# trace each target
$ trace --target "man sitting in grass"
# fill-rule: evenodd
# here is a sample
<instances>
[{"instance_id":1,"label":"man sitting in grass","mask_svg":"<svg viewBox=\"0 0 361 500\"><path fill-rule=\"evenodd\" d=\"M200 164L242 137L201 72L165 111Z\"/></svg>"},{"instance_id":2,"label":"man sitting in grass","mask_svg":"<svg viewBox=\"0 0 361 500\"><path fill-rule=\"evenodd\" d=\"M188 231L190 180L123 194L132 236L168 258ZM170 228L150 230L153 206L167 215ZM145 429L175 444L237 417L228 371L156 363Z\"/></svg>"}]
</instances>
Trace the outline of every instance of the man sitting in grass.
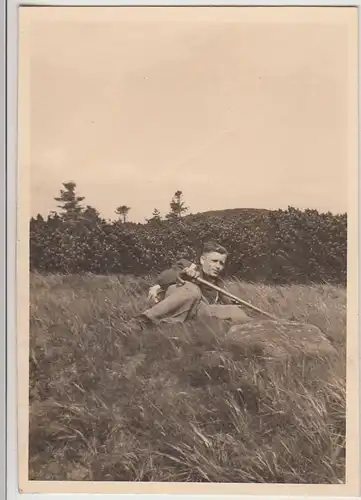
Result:
<instances>
[{"instance_id":1,"label":"man sitting in grass","mask_svg":"<svg viewBox=\"0 0 361 500\"><path fill-rule=\"evenodd\" d=\"M159 276L155 285L150 288L149 297L156 303L140 315L137 321L141 324L164 322L168 323L183 322L198 317L213 317L224 320L229 320L238 324L247 322L251 319L239 306L234 304L229 298L211 288L197 282L199 277L223 289L223 283L221 276L224 271L228 254L226 249L217 243L209 242L204 244L198 265L196 265L184 259L179 260L171 269L163 271Z\"/></svg>"}]
</instances>

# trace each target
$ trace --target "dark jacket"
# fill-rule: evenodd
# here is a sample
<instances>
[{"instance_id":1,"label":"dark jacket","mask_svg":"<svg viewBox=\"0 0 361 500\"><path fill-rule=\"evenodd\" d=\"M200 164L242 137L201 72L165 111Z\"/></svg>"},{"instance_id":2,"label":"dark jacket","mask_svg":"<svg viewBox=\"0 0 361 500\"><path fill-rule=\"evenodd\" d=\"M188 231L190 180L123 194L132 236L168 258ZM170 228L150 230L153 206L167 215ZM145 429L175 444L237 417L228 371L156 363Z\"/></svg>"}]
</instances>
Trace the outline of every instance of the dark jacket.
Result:
<instances>
[{"instance_id":1,"label":"dark jacket","mask_svg":"<svg viewBox=\"0 0 361 500\"><path fill-rule=\"evenodd\" d=\"M192 263L185 259L181 259L174 264L171 268L164 271L158 276L157 283L165 291L170 286L179 282L178 278L182 270L190 266ZM202 293L203 301L210 304L222 304L227 305L233 303L233 301L227 297L213 289L202 284L198 284ZM200 277L208 281L221 288L224 288L224 283L222 279L214 279L204 275L202 268L198 264L197 269L200 273ZM186 276L181 275L182 280L192 280Z\"/></svg>"}]
</instances>

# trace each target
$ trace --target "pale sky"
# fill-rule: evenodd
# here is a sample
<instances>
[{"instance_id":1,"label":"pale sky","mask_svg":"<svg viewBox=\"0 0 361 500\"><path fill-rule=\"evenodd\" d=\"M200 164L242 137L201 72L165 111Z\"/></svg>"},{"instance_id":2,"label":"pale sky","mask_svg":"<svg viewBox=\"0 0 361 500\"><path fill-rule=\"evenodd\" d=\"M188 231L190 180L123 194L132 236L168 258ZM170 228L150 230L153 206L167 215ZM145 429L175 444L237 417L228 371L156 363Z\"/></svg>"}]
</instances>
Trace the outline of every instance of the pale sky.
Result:
<instances>
[{"instance_id":1,"label":"pale sky","mask_svg":"<svg viewBox=\"0 0 361 500\"><path fill-rule=\"evenodd\" d=\"M348 31L341 22L285 22L282 15L267 23L264 16L251 22L241 14L207 15L204 7L196 16L168 8L166 23L164 9L153 9L150 21L146 22L144 10L139 8L110 10L102 16L98 9L52 8L34 15L29 30L31 126L31 212L46 214L56 206L53 198L59 194L62 181L75 180L79 193L105 217L115 218L114 209L123 204L131 207L129 220L142 221L157 207L164 215L174 191L181 189L191 212L230 208L285 208L289 205L341 212L347 211L348 119ZM60 9L67 14L55 16L52 12Z\"/></svg>"}]
</instances>

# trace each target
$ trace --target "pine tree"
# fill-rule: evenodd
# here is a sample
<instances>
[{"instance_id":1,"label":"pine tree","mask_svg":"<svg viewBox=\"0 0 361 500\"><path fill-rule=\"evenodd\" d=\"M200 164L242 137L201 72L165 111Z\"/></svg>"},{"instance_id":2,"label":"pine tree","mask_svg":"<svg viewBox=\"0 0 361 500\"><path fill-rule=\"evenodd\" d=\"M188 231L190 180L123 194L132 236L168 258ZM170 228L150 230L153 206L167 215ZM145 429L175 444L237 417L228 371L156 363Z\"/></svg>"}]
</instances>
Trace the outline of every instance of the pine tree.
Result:
<instances>
[{"instance_id":1,"label":"pine tree","mask_svg":"<svg viewBox=\"0 0 361 500\"><path fill-rule=\"evenodd\" d=\"M59 202L58 208L62 209L62 217L66 219L77 219L83 210L81 203L85 198L77 195L75 190L76 186L76 183L72 181L63 183L65 189L61 189L59 197L55 197L55 201Z\"/></svg>"},{"instance_id":2,"label":"pine tree","mask_svg":"<svg viewBox=\"0 0 361 500\"><path fill-rule=\"evenodd\" d=\"M131 208L125 205L123 205L118 207L117 207L115 211L116 214L123 218L123 222L125 223L127 219L127 216Z\"/></svg>"},{"instance_id":3,"label":"pine tree","mask_svg":"<svg viewBox=\"0 0 361 500\"><path fill-rule=\"evenodd\" d=\"M147 223L151 223L155 224L161 222L162 220L160 213L160 212L156 207L153 211L152 216L150 219L146 219L146 220Z\"/></svg>"},{"instance_id":4,"label":"pine tree","mask_svg":"<svg viewBox=\"0 0 361 500\"><path fill-rule=\"evenodd\" d=\"M188 211L188 207L185 206L185 202L181 200L183 195L182 191L178 190L177 190L174 195L170 203L170 212L165 216L169 220L179 220L182 216L182 215Z\"/></svg>"}]
</instances>

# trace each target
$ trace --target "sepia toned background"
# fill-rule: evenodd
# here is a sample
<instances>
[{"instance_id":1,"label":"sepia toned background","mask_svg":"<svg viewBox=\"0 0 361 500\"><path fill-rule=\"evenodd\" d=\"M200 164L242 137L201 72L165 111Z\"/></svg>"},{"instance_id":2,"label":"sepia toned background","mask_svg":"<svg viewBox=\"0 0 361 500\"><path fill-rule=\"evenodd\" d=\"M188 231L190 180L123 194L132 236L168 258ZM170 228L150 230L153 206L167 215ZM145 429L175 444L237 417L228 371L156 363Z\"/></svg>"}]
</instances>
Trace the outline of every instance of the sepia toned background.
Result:
<instances>
[{"instance_id":1,"label":"sepia toned background","mask_svg":"<svg viewBox=\"0 0 361 500\"><path fill-rule=\"evenodd\" d=\"M139 89L151 77L135 67L127 74L128 88L138 92L119 99L117 106L111 96L120 88L110 76L107 84L99 85L99 73L115 72L114 55L102 50L97 31L104 21L115 39L118 31L110 29L115 9L104 9L101 13L82 9L64 9L62 15L51 9L39 9L34 17L28 13L22 16L21 57L20 128L19 167L21 173L19 215L25 236L28 222L28 184L30 180L31 213L46 212L54 207L53 197L58 193L61 182L69 177L76 181L82 194L105 215L112 216L113 206L123 202L132 206L132 220L142 220L156 204L162 211L167 209L170 196L176 187L183 190L193 211L241 206L237 192L242 192L242 206L273 208L290 204L335 211L351 210L349 234L351 264L355 271L357 190L349 190L356 173L355 114L356 99L355 16L345 12L339 16L334 9L282 13L264 9L257 15L250 9L240 16L245 30L254 33L262 24L264 33L269 33L268 44L278 39L278 51L287 53L290 49L282 43L282 34L292 26L292 34L303 29L303 38L298 41L298 64L305 64L303 75L297 74L297 65L292 66L286 85L281 63L270 50L260 72L256 59L248 60L248 72L224 79L224 66L235 48L232 43L227 53L218 52L223 60L222 69L215 70L214 59L209 55L208 74L217 75L220 94L210 92L211 79L205 80L193 103L203 102L202 108L176 106L176 95L190 96L195 83L171 88L163 88L163 103L168 94L168 106L159 109L155 103L160 101L159 75L143 94ZM21 371L19 425L21 491L99 491L206 493L341 494L354 493L358 487L356 439L348 436L348 455L356 458L348 463L347 484L334 486L288 485L212 485L212 489L200 484L164 485L110 484L77 484L28 482L27 477L28 411L27 372ZM172 30L173 37L181 28L181 19L189 22L187 30L194 33L200 17L205 17L202 27L203 47L208 30L223 31L220 21L236 23L235 9L222 9L215 15L208 9L200 16L195 9L181 9ZM26 367L28 358L28 318L20 304L28 302L28 290L24 285L19 302L19 366ZM350 363L357 348L357 329L355 324L357 301L356 292L348 305L349 327L349 357L348 377L356 381L355 359ZM62 41L35 42L38 34L51 22L54 31L66 29ZM88 16L93 22L92 43L74 34ZM58 49L43 67L33 56L35 45L44 54L54 44ZM19 270L27 281L27 247L20 239ZM88 49L92 44L93 63L82 73L84 54L81 58L78 53L83 45ZM158 15L143 8L137 26L145 26ZM63 53L75 54L71 69L57 67ZM195 57L196 51L183 46L183 55L173 67L180 72L182 60ZM357 428L357 404L349 407L349 428ZM128 121L110 120L120 102ZM184 117L178 130L173 129L166 119L177 114ZM323 33L330 43L335 39L334 56L327 50L327 42L319 48L319 38ZM160 9L158 27L173 17L169 9ZM236 91L229 93L226 88L249 90L249 98L242 103ZM356 291L355 273L351 272L348 286L349 294ZM349 388L348 400L357 401L356 384ZM163 44L158 43L147 54L160 54ZM245 118L241 125L237 119L243 110ZM290 157L297 168L290 172ZM192 187L198 183L196 194L192 198ZM130 24L134 11L127 9ZM195 65L196 75L205 72ZM128 56L124 47L124 60L136 58ZM42 71L44 75L37 80L33 77ZM56 80L47 79L49 74L58 76ZM256 46L261 42L257 37L252 40ZM174 57L171 53L168 60L171 66ZM163 137L161 145L152 143ZM282 108L282 96L288 104ZM233 133L243 140L233 140ZM156 63L161 69L163 58ZM228 38L233 30L226 29ZM277 94L279 106L274 105ZM96 100L94 93L103 97ZM310 44L307 53L302 50Z\"/></svg>"},{"instance_id":2,"label":"sepia toned background","mask_svg":"<svg viewBox=\"0 0 361 500\"><path fill-rule=\"evenodd\" d=\"M168 9L166 23L160 9L155 9L147 23L142 9L114 9L110 16L94 8L79 13L77 8L54 14L36 13L29 27L30 102L31 164L32 215L46 214L57 206L53 199L64 181L75 180L81 194L106 217L115 218L114 209L121 203L131 207L130 220L143 222L156 206L164 214L175 190L181 189L192 212L239 207L260 208L285 208L289 205L335 212L347 212L348 113L348 29L342 21L325 22L311 15L308 22L298 22L296 17L286 25L279 16L273 23L261 18L257 23L244 21L240 9L232 9L219 22L216 14L203 9L190 13L189 9Z\"/></svg>"}]
</instances>

